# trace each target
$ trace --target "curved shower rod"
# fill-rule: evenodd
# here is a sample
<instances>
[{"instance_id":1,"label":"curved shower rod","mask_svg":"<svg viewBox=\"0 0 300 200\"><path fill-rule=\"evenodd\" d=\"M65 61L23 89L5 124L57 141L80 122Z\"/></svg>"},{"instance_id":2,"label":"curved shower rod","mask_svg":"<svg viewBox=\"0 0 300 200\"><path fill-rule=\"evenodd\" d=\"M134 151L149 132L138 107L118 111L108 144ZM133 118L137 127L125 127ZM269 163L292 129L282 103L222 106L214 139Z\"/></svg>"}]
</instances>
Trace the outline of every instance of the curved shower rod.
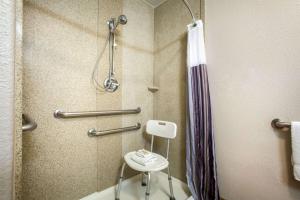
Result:
<instances>
[{"instance_id":1,"label":"curved shower rod","mask_svg":"<svg viewBox=\"0 0 300 200\"><path fill-rule=\"evenodd\" d=\"M195 25L196 23L196 19L194 14L192 10L190 5L187 0L183 0L183 1L185 5L189 11L191 16L194 23Z\"/></svg>"}]
</instances>

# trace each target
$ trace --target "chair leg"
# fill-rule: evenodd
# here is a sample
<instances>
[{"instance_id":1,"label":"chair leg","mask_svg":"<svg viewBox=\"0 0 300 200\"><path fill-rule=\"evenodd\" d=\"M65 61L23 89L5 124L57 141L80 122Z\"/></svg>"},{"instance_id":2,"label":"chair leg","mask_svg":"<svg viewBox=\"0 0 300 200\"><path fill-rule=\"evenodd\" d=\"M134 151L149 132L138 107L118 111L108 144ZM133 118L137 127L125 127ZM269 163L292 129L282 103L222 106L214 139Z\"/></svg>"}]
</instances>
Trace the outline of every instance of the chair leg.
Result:
<instances>
[{"instance_id":1,"label":"chair leg","mask_svg":"<svg viewBox=\"0 0 300 200\"><path fill-rule=\"evenodd\" d=\"M145 181L145 175L144 171L141 175L142 179L141 177L141 186L143 186L143 187L147 185Z\"/></svg>"},{"instance_id":2,"label":"chair leg","mask_svg":"<svg viewBox=\"0 0 300 200\"><path fill-rule=\"evenodd\" d=\"M172 179L169 167L168 168L168 177L170 192L170 200L175 200L174 194L173 191Z\"/></svg>"},{"instance_id":3,"label":"chair leg","mask_svg":"<svg viewBox=\"0 0 300 200\"><path fill-rule=\"evenodd\" d=\"M149 200L150 192L151 181L151 177L150 172L148 172L146 173L147 177L147 184L145 196L145 200Z\"/></svg>"},{"instance_id":4,"label":"chair leg","mask_svg":"<svg viewBox=\"0 0 300 200\"><path fill-rule=\"evenodd\" d=\"M123 178L125 166L126 166L126 162L124 162L122 166L120 175L117 189L116 194L115 200L120 200L120 194L121 186Z\"/></svg>"}]
</instances>

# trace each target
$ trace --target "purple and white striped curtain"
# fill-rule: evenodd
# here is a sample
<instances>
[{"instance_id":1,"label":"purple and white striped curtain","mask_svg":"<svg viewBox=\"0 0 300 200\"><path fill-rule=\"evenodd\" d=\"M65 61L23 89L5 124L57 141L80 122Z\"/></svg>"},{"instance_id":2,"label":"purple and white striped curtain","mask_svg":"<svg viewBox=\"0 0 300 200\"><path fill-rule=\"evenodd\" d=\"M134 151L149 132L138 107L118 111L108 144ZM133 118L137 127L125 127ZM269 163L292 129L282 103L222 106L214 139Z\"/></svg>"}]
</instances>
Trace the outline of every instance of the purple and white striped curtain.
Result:
<instances>
[{"instance_id":1,"label":"purple and white striped curtain","mask_svg":"<svg viewBox=\"0 0 300 200\"><path fill-rule=\"evenodd\" d=\"M217 179L216 165L213 130L212 125L211 106L209 88L206 64L206 59L204 42L203 25L202 21L198 20L196 26L188 25L187 65L188 83L187 124L186 147L187 182L190 190L193 196L194 200L220 200L219 195Z\"/></svg>"}]
</instances>

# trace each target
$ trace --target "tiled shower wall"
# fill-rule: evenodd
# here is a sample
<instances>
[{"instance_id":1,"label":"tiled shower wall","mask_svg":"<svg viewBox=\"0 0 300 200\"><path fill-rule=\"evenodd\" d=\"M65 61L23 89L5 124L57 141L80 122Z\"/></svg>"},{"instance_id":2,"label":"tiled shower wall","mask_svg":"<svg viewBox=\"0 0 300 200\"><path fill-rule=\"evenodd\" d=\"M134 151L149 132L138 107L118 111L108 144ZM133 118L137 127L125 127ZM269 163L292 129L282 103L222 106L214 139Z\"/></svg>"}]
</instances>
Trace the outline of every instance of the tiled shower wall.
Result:
<instances>
[{"instance_id":1,"label":"tiled shower wall","mask_svg":"<svg viewBox=\"0 0 300 200\"><path fill-rule=\"evenodd\" d=\"M147 4L140 0L105 0L55 1L25 0L24 5L24 35L23 50L24 54L23 87L23 112L29 114L38 124L38 128L32 132L23 134L23 199L76 199L106 188L115 184L117 179L123 155L127 152L138 148L142 148L147 141L147 137L144 132L146 121L152 118L173 121L178 124L178 136L172 144L170 157L173 175L185 181L185 139L184 135L185 113L185 78L186 26L191 20L188 12L181 0L169 0L155 9ZM127 14L128 22L125 26L119 25L118 30L116 54L116 70L117 78L121 86L115 93L111 94L96 91L90 80L92 71L97 58L102 50L107 37L107 26L106 21L111 17L116 17L122 14ZM121 109L129 109L141 106L142 112L137 115L75 119L55 119L52 112L57 109L68 111ZM89 128L107 129L133 125L138 122L142 122L142 129L122 134L116 134L99 138L91 138L86 135ZM100 62L102 80L106 76L108 67L108 48ZM200 12L200 1L192 0L191 4L198 16ZM160 90L154 94L148 91L148 86L158 86ZM159 142L158 150L162 152L164 144Z\"/></svg>"},{"instance_id":2,"label":"tiled shower wall","mask_svg":"<svg viewBox=\"0 0 300 200\"><path fill-rule=\"evenodd\" d=\"M118 171L121 164L122 154L122 138L121 134L114 134L103 137L95 138L97 142L97 190L101 190L111 186L116 183ZM108 29L106 23L109 18L114 17L118 17L122 12L123 7L122 0L117 0L113 1L107 0L100 0L98 5L99 9L98 17L99 19L97 23L98 25L98 57L102 50L107 39L107 33ZM105 110L122 109L122 86L114 93L97 92L96 97L96 110ZM110 117L98 117L96 121L98 129L108 129L117 128L122 126L122 116L114 116ZM117 79L122 85L122 48L117 45L115 56L115 70ZM107 75L108 65L109 67L108 47L103 56L100 60L99 66L101 70L99 76L102 77L100 82L103 82ZM118 38L122 37L122 31L123 26L118 26L119 34Z\"/></svg>"},{"instance_id":3,"label":"tiled shower wall","mask_svg":"<svg viewBox=\"0 0 300 200\"><path fill-rule=\"evenodd\" d=\"M186 44L186 25L191 23L191 18L186 8L181 0L170 0L155 9L155 44L154 73L154 85L159 87L159 92L156 93L154 99L154 118L174 122L178 125L178 130L176 138L172 142L170 148L170 164L172 175L185 182L185 137L186 93ZM200 15L200 0L190 0L191 7L199 19ZM166 144L162 140L157 147L161 153L165 153Z\"/></svg>"},{"instance_id":4,"label":"tiled shower wall","mask_svg":"<svg viewBox=\"0 0 300 200\"><path fill-rule=\"evenodd\" d=\"M23 112L28 114L37 122L38 126L36 130L23 134L23 199L77 199L97 190L97 139L88 137L86 133L89 128L96 127L96 118L62 119L54 119L53 110L60 109L67 111L96 110L96 92L90 81L91 74L97 54L97 25L98 1L39 1L29 0L24 2L24 33L23 52L24 56L23 63L24 67L23 74Z\"/></svg>"},{"instance_id":5,"label":"tiled shower wall","mask_svg":"<svg viewBox=\"0 0 300 200\"><path fill-rule=\"evenodd\" d=\"M118 176L122 155L130 150L142 147L144 142L143 129L123 134L116 134L98 138L91 138L86 135L89 128L107 129L130 126L140 121L145 126L146 119L152 119L153 103L153 94L147 90L147 86L153 84L153 57L154 9L141 1L134 0L122 1L97 0L63 1L56 2L52 1L26 0L24 4L24 31L23 46L24 50L23 91L23 112L28 114L38 123L38 129L23 135L23 193L23 199L76 199L106 188L115 184ZM116 17L123 13L128 16L128 24L124 26L119 25L118 30L116 57L116 70L117 78L121 85L117 92L112 94L95 91L90 79L97 58L105 43L107 36L107 26L106 21L111 17ZM142 113L130 116L66 119L55 119L52 112L57 109L68 111L121 109L129 109L141 107ZM101 68L100 75L105 78L108 67L107 48L105 53L99 64ZM146 22L142 24L138 22L142 17Z\"/></svg>"},{"instance_id":6,"label":"tiled shower wall","mask_svg":"<svg viewBox=\"0 0 300 200\"><path fill-rule=\"evenodd\" d=\"M146 141L144 133L145 125L148 120L153 118L153 94L148 90L148 86L153 86L153 62L154 58L153 54L154 38L154 10L152 7L140 0L125 0L123 4L123 13L126 14L129 20L127 25L123 30L122 40L123 60L123 83L122 87L123 95L122 103L124 109L131 108L141 107L142 111L139 115L131 115L123 118L123 126L129 126L133 125L137 122L141 122L142 126L141 130L134 132L130 132L122 134L122 142L123 154L143 147Z\"/></svg>"}]
</instances>

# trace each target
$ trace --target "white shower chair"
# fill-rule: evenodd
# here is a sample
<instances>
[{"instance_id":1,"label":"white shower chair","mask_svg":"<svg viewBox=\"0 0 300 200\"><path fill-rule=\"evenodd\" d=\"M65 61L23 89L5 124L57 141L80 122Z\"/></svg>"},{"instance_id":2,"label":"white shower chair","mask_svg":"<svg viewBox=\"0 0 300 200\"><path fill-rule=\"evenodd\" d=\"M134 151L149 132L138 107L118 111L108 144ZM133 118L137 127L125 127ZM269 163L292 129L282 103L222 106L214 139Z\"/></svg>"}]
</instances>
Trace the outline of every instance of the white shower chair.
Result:
<instances>
[{"instance_id":1,"label":"white shower chair","mask_svg":"<svg viewBox=\"0 0 300 200\"><path fill-rule=\"evenodd\" d=\"M155 120L148 120L146 127L146 132L150 135L152 135L151 142L151 153L153 150L154 136L158 136L167 139L167 146L166 157L155 153L153 153L157 159L152 163L146 166L141 165L133 161L131 158L135 153L135 151L127 153L124 157L125 162L123 164L121 170L118 186L116 191L116 195L115 200L120 200L120 194L121 186L123 178L125 166L127 165L131 168L142 173L142 185L146 187L145 200L149 200L150 193L151 177L151 172L161 171L167 168L168 173L168 177L170 192L170 200L175 200L173 190L171 174L170 172L168 159L169 153L170 139L174 139L176 136L177 127L175 123L171 122ZM144 184L144 176L146 176L147 180Z\"/></svg>"}]
</instances>

